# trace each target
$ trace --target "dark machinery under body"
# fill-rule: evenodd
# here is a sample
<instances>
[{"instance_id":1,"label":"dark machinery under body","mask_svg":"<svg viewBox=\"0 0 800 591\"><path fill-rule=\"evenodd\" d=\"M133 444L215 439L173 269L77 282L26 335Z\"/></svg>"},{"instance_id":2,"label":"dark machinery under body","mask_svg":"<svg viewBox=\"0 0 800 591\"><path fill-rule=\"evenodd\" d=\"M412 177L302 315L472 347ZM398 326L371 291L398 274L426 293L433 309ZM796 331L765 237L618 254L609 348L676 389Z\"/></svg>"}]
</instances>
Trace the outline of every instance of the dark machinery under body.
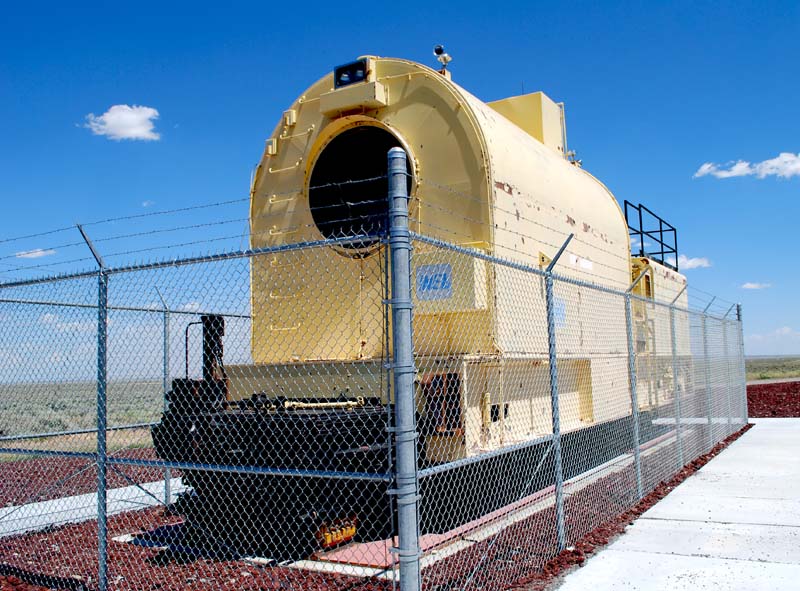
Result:
<instances>
[{"instance_id":1,"label":"dark machinery under body","mask_svg":"<svg viewBox=\"0 0 800 591\"><path fill-rule=\"evenodd\" d=\"M277 560L300 559L341 542L390 539L395 531L390 475L392 407L382 404L380 399L334 399L293 401L259 392L245 401L227 402L222 355L223 318L219 316L203 316L203 380L174 379L169 409L152 431L158 456L167 461L194 464L183 471L183 482L193 490L178 501L176 510L185 515L201 543L214 546L227 554L268 556ZM420 533L443 533L512 503L554 484L551 441L543 440L502 453L489 454L426 476L420 482ZM632 449L631 416L562 434L564 476L569 479ZM642 443L663 434L668 428L653 425L651 412L640 412ZM424 448L420 447L420 468L426 467Z\"/></svg>"}]
</instances>

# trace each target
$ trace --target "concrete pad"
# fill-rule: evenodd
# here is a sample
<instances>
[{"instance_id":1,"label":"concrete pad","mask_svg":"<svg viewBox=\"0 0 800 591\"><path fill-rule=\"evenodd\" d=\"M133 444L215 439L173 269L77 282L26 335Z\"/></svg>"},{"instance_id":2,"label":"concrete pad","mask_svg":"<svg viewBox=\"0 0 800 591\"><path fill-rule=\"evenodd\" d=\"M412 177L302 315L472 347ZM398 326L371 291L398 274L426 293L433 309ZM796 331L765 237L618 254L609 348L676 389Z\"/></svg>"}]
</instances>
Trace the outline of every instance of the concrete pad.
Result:
<instances>
[{"instance_id":1,"label":"concrete pad","mask_svg":"<svg viewBox=\"0 0 800 591\"><path fill-rule=\"evenodd\" d=\"M609 548L588 561L587 565L569 574L558 591L611 591L793 591L797 589L800 578L800 565L764 563L742 560L730 560L704 557L680 556L658 553L619 551Z\"/></svg>"},{"instance_id":2,"label":"concrete pad","mask_svg":"<svg viewBox=\"0 0 800 591\"><path fill-rule=\"evenodd\" d=\"M800 528L777 526L711 523L700 526L695 522L685 521L666 521L651 519L639 519L613 544L614 550L622 550L729 559L775 562L800 565Z\"/></svg>"},{"instance_id":3,"label":"concrete pad","mask_svg":"<svg viewBox=\"0 0 800 591\"><path fill-rule=\"evenodd\" d=\"M754 427L643 515L607 548L588 560L585 566L568 574L558 589L569 591L591 589L595 591L634 590L638 591L683 590L800 590L800 453L800 419L757 419Z\"/></svg>"},{"instance_id":4,"label":"concrete pad","mask_svg":"<svg viewBox=\"0 0 800 591\"><path fill-rule=\"evenodd\" d=\"M644 514L642 518L655 519L663 519L706 522L757 524L800 527L800 500L749 498L742 496L722 496L711 492L704 496L687 495L669 495Z\"/></svg>"},{"instance_id":5,"label":"concrete pad","mask_svg":"<svg viewBox=\"0 0 800 591\"><path fill-rule=\"evenodd\" d=\"M711 472L702 470L681 484L683 494L694 496L705 496L711 494L734 497L791 500L797 498L797 493L800 489L800 475L790 475L776 482L772 480L765 479L762 475L749 472L738 475L738 481L732 481L731 472Z\"/></svg>"}]
</instances>

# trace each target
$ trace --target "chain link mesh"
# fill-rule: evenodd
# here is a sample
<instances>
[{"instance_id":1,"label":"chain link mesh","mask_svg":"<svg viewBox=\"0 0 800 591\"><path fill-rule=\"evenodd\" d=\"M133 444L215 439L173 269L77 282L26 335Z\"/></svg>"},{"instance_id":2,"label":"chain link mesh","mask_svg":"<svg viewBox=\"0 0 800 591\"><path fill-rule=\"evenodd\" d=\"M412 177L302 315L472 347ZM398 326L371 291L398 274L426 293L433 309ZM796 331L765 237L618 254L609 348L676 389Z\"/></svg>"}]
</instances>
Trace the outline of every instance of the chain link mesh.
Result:
<instances>
[{"instance_id":1,"label":"chain link mesh","mask_svg":"<svg viewBox=\"0 0 800 591\"><path fill-rule=\"evenodd\" d=\"M121 589L390 589L400 585L398 543L394 400L400 395L415 397L420 560L423 589L505 589L532 573L588 532L619 515L687 463L742 426L747 420L740 322L608 289L414 234L411 275L415 392L393 391L389 249L384 237L337 238L102 271L108 286L108 304L102 304L97 274L0 285L0 573L19 574L52 586ZM98 518L98 484L106 494L107 519ZM107 430L97 430L100 409L105 409Z\"/></svg>"},{"instance_id":2,"label":"chain link mesh","mask_svg":"<svg viewBox=\"0 0 800 591\"><path fill-rule=\"evenodd\" d=\"M417 393L421 506L420 524L424 589L505 589L541 571L547 561L592 530L616 518L663 481L747 422L740 322L686 310L670 304L547 273L546 271L417 235L413 245L414 339L418 377ZM548 300L548 281L552 281L552 297Z\"/></svg>"}]
</instances>

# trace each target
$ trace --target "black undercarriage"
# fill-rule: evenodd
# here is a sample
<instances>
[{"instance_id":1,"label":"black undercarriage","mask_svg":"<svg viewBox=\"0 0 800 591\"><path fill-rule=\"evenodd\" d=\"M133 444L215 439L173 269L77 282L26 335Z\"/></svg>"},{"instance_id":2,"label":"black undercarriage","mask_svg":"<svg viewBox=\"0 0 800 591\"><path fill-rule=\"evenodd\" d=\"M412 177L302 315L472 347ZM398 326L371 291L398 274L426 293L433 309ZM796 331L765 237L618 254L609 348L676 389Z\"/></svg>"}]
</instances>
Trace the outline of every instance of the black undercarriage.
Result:
<instances>
[{"instance_id":1,"label":"black undercarriage","mask_svg":"<svg viewBox=\"0 0 800 591\"><path fill-rule=\"evenodd\" d=\"M170 396L170 409L152 430L156 451L162 460L192 465L182 468L183 483L193 490L178 501L176 510L186 517L199 544L220 549L224 554L268 556L277 560L306 558L317 550L340 542L384 540L395 535L394 498L391 493L391 408L378 399L286 399L259 393L236 403L227 402L225 380L219 378L222 324L218 317L204 317L203 380L175 379ZM442 533L479 518L554 484L553 442L545 439L442 466L420 479L420 533ZM628 416L563 434L561 440L564 478L572 478L633 449L632 418ZM670 427L654 425L650 411L640 412L640 442L647 442L667 431ZM419 444L420 469L435 467L425 460L424 443Z\"/></svg>"},{"instance_id":2,"label":"black undercarriage","mask_svg":"<svg viewBox=\"0 0 800 591\"><path fill-rule=\"evenodd\" d=\"M192 415L166 414L161 423L152 429L157 452L163 460L205 465L183 471L183 480L194 492L179 503L179 510L207 540L241 555L260 555L283 559L305 558L321 547L318 532L323 525L351 518L357 524L355 541L390 539L395 530L389 482L379 477L390 473L390 450L386 432L391 409L376 403L350 409L273 411L225 410ZM421 480L420 519L421 533L444 533L554 484L552 444L546 440L428 475ZM571 478L631 450L632 442L630 416L561 435L565 478ZM642 430L642 442L654 438L667 429L663 427ZM241 473L241 469L270 469L263 473ZM648 412L641 415L643 425L652 424Z\"/></svg>"}]
</instances>

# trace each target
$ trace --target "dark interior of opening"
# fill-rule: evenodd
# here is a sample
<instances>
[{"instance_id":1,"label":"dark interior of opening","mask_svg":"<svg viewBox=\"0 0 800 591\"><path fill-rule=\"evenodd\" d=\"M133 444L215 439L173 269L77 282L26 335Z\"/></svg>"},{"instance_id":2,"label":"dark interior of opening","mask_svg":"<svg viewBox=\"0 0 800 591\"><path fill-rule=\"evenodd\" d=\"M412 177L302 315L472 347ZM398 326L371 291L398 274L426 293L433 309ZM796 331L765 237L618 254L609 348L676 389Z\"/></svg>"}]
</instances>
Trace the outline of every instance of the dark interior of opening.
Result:
<instances>
[{"instance_id":1,"label":"dark interior of opening","mask_svg":"<svg viewBox=\"0 0 800 591\"><path fill-rule=\"evenodd\" d=\"M375 126L362 126L346 130L337 136L323 149L312 171L309 189L309 204L313 220L320 232L327 238L338 238L354 236L379 234L386 228L388 205L387 153L391 148L400 146L400 142L390 133ZM374 244L374 239L365 242L351 243L344 246L358 249ZM410 191L411 180L409 175L408 185Z\"/></svg>"}]
</instances>

